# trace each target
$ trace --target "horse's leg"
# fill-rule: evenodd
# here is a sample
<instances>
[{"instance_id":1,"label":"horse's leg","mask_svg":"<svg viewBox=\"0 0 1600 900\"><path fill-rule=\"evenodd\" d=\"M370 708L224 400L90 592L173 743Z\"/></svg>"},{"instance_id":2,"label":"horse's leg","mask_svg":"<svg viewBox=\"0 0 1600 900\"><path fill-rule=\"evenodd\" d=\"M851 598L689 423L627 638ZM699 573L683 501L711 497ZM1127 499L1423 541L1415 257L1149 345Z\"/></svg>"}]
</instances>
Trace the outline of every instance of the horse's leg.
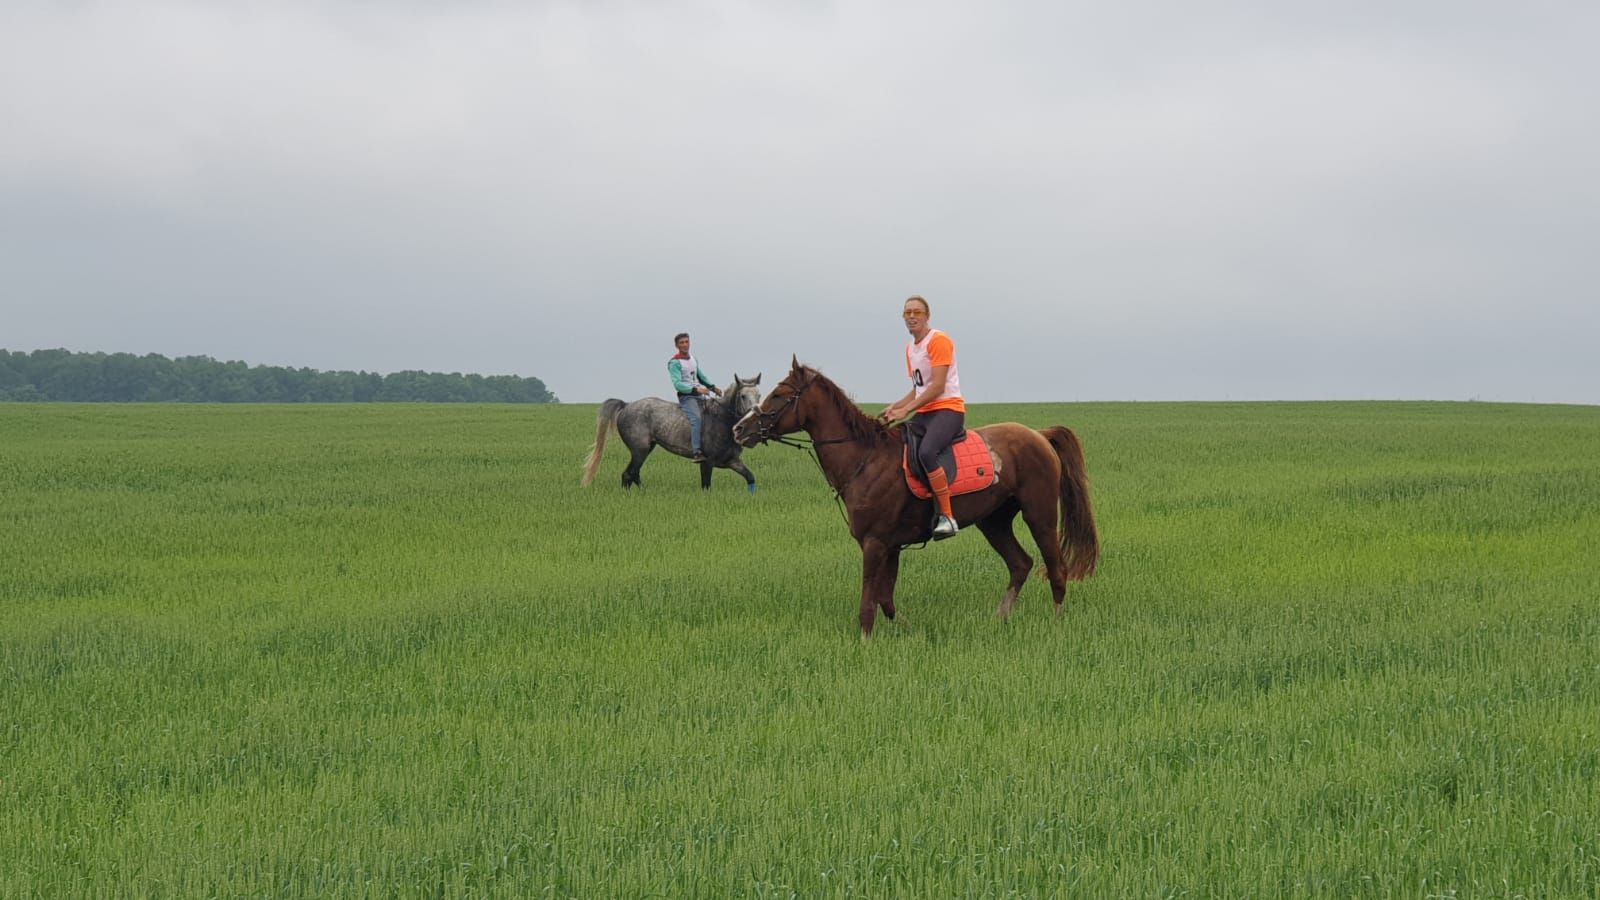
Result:
<instances>
[{"instance_id":1,"label":"horse's leg","mask_svg":"<svg viewBox=\"0 0 1600 900\"><path fill-rule=\"evenodd\" d=\"M894 592L897 581L901 552L900 547L887 547L886 552L886 557L880 580L881 586L878 600L878 604L883 613L888 620L894 621L896 617L896 608L894 602Z\"/></svg>"},{"instance_id":2,"label":"horse's leg","mask_svg":"<svg viewBox=\"0 0 1600 900\"><path fill-rule=\"evenodd\" d=\"M752 494L756 492L756 483L752 472L743 464L741 459L736 457L727 463L727 467L739 474L746 480L747 486L747 491Z\"/></svg>"},{"instance_id":3,"label":"horse's leg","mask_svg":"<svg viewBox=\"0 0 1600 900\"><path fill-rule=\"evenodd\" d=\"M1019 497L1022 507L1022 515L1043 556L1046 573L1051 584L1053 601L1057 615L1062 613L1066 590L1065 566L1058 535L1057 519L1058 499L1052 490L1030 500Z\"/></svg>"},{"instance_id":4,"label":"horse's leg","mask_svg":"<svg viewBox=\"0 0 1600 900\"><path fill-rule=\"evenodd\" d=\"M624 488L642 484L640 477L640 472L643 463L653 449L653 444L647 444L642 447L629 447L631 455L630 462L622 474L622 484Z\"/></svg>"},{"instance_id":5,"label":"horse's leg","mask_svg":"<svg viewBox=\"0 0 1600 900\"><path fill-rule=\"evenodd\" d=\"M703 490L710 490L712 473L714 466L711 462L707 461L699 463L701 478L701 485Z\"/></svg>"},{"instance_id":6,"label":"horse's leg","mask_svg":"<svg viewBox=\"0 0 1600 900\"><path fill-rule=\"evenodd\" d=\"M1007 566L1010 577L1004 597L996 611L996 617L1006 621L1033 565L1033 561L1016 538L1013 529L1013 521L1019 509L1014 502L1009 502L977 523L979 529Z\"/></svg>"},{"instance_id":7,"label":"horse's leg","mask_svg":"<svg viewBox=\"0 0 1600 900\"><path fill-rule=\"evenodd\" d=\"M875 538L868 538L862 542L863 564L862 594L859 609L859 621L863 638L871 636L875 622L883 577L888 560L888 548L882 541Z\"/></svg>"}]
</instances>

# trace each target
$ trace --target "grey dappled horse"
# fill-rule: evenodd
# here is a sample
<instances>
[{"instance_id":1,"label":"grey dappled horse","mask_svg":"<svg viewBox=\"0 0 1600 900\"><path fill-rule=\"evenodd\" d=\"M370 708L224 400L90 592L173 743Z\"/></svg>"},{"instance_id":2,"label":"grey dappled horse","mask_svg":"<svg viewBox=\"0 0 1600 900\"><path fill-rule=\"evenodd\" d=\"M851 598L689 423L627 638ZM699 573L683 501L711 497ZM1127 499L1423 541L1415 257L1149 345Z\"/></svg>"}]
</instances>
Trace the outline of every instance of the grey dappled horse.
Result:
<instances>
[{"instance_id":1,"label":"grey dappled horse","mask_svg":"<svg viewBox=\"0 0 1600 900\"><path fill-rule=\"evenodd\" d=\"M608 431L613 425L631 453L631 459L620 479L624 488L640 484L640 469L653 448L658 445L678 456L693 458L689 420L678 404L659 398L650 397L627 403L618 399L608 399L601 405L597 418L597 437L585 462L581 485L589 486L600 464ZM702 488L709 488L713 468L728 468L743 476L751 493L756 491L754 476L741 460L742 448L732 439L732 425L761 403L760 374L748 380L736 376L721 398L708 398L702 405L701 447L707 461L700 463Z\"/></svg>"}]
</instances>

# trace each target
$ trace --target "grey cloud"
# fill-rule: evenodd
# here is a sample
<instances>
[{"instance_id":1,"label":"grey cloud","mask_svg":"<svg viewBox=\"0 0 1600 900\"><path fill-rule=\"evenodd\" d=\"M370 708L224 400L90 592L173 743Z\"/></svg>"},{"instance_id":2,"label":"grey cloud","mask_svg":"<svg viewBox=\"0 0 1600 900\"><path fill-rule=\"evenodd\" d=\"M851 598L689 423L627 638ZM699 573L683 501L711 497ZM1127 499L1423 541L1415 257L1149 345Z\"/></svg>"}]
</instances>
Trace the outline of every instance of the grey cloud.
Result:
<instances>
[{"instance_id":1,"label":"grey cloud","mask_svg":"<svg viewBox=\"0 0 1600 900\"><path fill-rule=\"evenodd\" d=\"M962 348L964 382L978 399L1435 397L1600 402L1580 336L1595 334L1595 264L1584 242L1597 223L1595 64L1582 45L1597 16L1578 4L1156 4L473 4L300 3L15 4L0 13L0 114L15 126L0 143L0 286L7 346L198 353L321 368L425 368L538 375L568 401L661 393L671 333L688 329L713 375L777 370L796 352L869 401L901 394L899 300L923 292Z\"/></svg>"}]
</instances>

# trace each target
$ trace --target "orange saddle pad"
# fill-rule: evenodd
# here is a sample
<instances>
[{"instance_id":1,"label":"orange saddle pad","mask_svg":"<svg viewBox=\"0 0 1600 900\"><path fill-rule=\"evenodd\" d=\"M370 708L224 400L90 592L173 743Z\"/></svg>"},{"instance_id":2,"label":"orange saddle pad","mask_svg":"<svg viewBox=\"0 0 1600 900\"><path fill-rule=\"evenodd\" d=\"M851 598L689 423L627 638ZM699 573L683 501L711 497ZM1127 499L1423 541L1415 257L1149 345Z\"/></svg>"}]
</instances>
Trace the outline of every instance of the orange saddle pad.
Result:
<instances>
[{"instance_id":1,"label":"orange saddle pad","mask_svg":"<svg viewBox=\"0 0 1600 900\"><path fill-rule=\"evenodd\" d=\"M955 496L985 489L998 481L998 464L994 459L987 443L977 431L968 431L966 437L952 445L956 468L955 476L949 479L951 496ZM922 479L914 473L909 460L909 450L904 450L902 463L908 487L918 499L930 499L934 495Z\"/></svg>"}]
</instances>

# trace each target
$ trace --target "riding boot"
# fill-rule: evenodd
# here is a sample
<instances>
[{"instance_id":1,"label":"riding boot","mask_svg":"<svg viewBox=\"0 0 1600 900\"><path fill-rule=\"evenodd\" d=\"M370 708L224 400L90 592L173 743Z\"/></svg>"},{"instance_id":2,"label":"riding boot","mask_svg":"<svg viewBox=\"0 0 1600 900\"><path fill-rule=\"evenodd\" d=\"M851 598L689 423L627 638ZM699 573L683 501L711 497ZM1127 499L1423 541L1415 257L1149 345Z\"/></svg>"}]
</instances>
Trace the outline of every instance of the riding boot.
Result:
<instances>
[{"instance_id":1,"label":"riding boot","mask_svg":"<svg viewBox=\"0 0 1600 900\"><path fill-rule=\"evenodd\" d=\"M933 536L936 541L956 535L958 527L953 517L948 480L943 467L934 467L928 474L928 484L934 495L939 512L933 527Z\"/></svg>"}]
</instances>

